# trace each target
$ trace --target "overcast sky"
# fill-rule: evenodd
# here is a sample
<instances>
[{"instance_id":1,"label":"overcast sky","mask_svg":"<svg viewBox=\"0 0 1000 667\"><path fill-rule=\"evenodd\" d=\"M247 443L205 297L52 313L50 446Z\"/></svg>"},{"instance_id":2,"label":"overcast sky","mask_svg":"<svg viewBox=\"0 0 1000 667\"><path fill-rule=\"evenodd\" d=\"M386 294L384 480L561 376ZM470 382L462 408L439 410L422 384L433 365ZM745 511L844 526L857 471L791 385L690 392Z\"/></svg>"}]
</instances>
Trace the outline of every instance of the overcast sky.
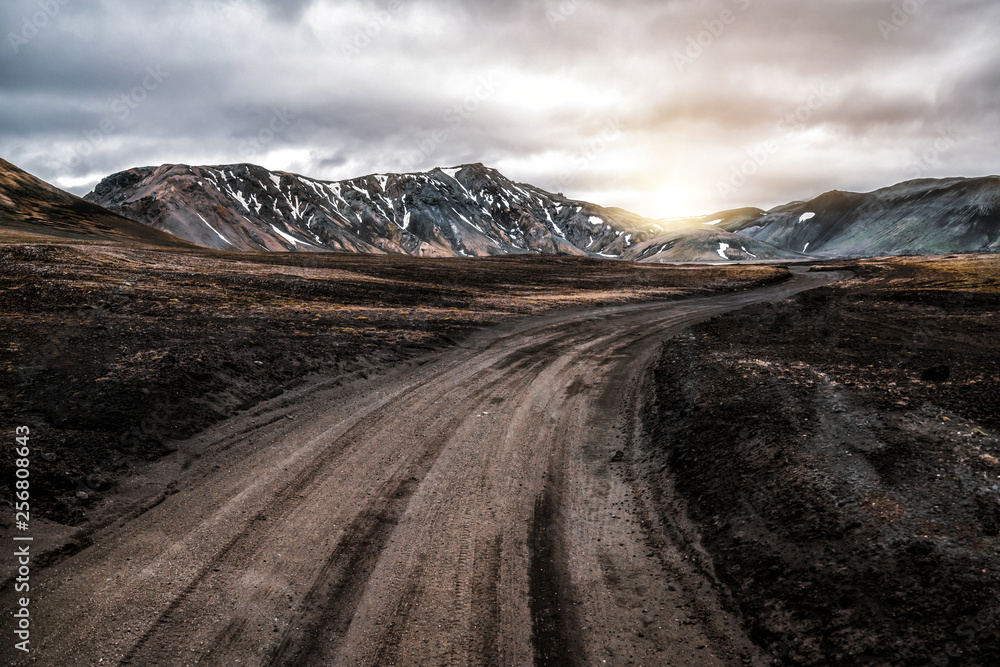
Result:
<instances>
[{"instance_id":1,"label":"overcast sky","mask_svg":"<svg viewBox=\"0 0 1000 667\"><path fill-rule=\"evenodd\" d=\"M993 0L672 0L517 0L510 2L423 0L297 0L290 2L259 0L6 0L0 9L0 157L80 195L109 173L140 165L252 163L329 180L482 161L518 181L660 219L750 205L764 208L836 189L865 191L917 177L970 176L1000 173L1000 38L1000 4Z\"/></svg>"}]
</instances>

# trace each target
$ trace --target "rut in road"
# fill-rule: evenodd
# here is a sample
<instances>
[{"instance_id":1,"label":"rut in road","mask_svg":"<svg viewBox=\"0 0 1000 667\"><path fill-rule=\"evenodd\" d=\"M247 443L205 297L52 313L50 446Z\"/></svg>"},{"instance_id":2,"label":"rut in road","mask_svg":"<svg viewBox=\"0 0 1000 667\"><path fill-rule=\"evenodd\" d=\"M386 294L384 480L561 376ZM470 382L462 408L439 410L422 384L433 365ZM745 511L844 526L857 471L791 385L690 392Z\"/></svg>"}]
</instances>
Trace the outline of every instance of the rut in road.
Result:
<instances>
[{"instance_id":1,"label":"rut in road","mask_svg":"<svg viewBox=\"0 0 1000 667\"><path fill-rule=\"evenodd\" d=\"M396 453L399 459L391 475L376 492L369 492L367 502L340 534L335 546L318 571L310 574L310 584L297 614L276 616L288 627L267 664L326 664L336 652L379 556L412 496L463 419L484 401L493 405L537 373L538 360L532 356L518 363L492 363L457 388L450 374L407 391L400 399L419 404L419 409L407 414L401 432L385 426L403 420L393 404L374 411L335 440L304 474L275 497L262 517L264 526L254 520L160 617L122 664L172 664L185 648L194 655L207 645L197 664L228 664L229 656L243 644L260 642L259 634L272 626L265 617L250 618L245 614L235 615L223 628L212 627L213 637L174 619L211 618L217 601L243 577L246 565L279 541L290 525L296 524L303 497L323 497L333 492L330 485L346 453L375 448L385 450L403 443L414 445ZM278 609L285 592L274 587L252 597L252 608ZM562 332L536 347L556 349L568 339ZM381 651L392 651L391 636ZM447 402L449 410L436 407ZM273 573L268 579L276 579L281 573ZM331 522L330 532L338 527Z\"/></svg>"},{"instance_id":2,"label":"rut in road","mask_svg":"<svg viewBox=\"0 0 1000 667\"><path fill-rule=\"evenodd\" d=\"M760 659L702 573L685 559L685 546L670 544L643 509L641 494L609 463L631 423L620 402L664 339L696 321L757 301L778 298L831 281L837 275L801 274L788 284L724 297L556 314L478 332L460 347L347 387L323 385L270 412L257 411L204 436L205 454L176 494L144 513L109 529L93 546L40 575L39 627L54 628L37 649L54 665L360 665L758 664ZM230 433L245 433L239 447Z\"/></svg>"}]
</instances>

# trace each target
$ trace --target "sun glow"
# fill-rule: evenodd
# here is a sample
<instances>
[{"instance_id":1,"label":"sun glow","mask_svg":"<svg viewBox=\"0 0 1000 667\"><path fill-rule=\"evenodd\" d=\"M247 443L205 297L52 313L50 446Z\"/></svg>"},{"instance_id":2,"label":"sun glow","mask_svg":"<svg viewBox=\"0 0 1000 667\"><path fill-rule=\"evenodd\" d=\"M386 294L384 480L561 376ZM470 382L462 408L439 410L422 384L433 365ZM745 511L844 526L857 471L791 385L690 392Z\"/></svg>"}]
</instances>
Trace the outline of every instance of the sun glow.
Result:
<instances>
[{"instance_id":1,"label":"sun glow","mask_svg":"<svg viewBox=\"0 0 1000 667\"><path fill-rule=\"evenodd\" d=\"M648 216L660 219L670 219L704 215L713 212L706 209L707 204L701 199L701 193L697 188L680 183L670 183L650 192L648 196L648 203L643 209L649 211Z\"/></svg>"}]
</instances>

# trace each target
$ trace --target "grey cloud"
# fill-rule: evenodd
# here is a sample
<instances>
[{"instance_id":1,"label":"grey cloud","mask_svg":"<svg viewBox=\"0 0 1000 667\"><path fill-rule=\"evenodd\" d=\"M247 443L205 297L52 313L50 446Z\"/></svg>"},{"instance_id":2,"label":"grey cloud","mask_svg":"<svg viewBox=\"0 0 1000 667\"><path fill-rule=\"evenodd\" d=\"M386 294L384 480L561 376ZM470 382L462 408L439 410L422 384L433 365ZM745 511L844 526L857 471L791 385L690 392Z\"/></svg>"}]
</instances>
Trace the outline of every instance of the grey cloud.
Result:
<instances>
[{"instance_id":1,"label":"grey cloud","mask_svg":"<svg viewBox=\"0 0 1000 667\"><path fill-rule=\"evenodd\" d=\"M267 9L270 15L282 20L298 20L306 9L313 4L314 0L259 0ZM225 2L227 0L216 0ZM237 2L241 0L235 0Z\"/></svg>"},{"instance_id":2,"label":"grey cloud","mask_svg":"<svg viewBox=\"0 0 1000 667\"><path fill-rule=\"evenodd\" d=\"M134 166L172 161L225 163L254 159L272 168L298 168L318 177L346 177L413 166L422 168L476 161L509 165L509 176L592 200L598 193L623 192L626 200L596 202L629 208L654 197L659 186L687 193L686 210L641 211L658 215L690 214L719 205L716 185L761 142L780 141L781 147L728 204L774 204L833 188L873 189L905 176L907 162L933 144L943 127L967 138L926 169L927 175L973 175L998 171L994 151L1000 95L1000 46L990 32L1000 8L986 0L923 3L913 14L898 15L898 2L877 0L807 3L796 0L618 0L476 2L471 0L346 0L171 0L153 5L114 0L97 3L67 3L15 51L10 40L39 9L37 0L13 0L0 7L4 41L0 46L0 155L43 177L85 191L100 175ZM124 114L121 100L142 85L148 67L159 67L170 76ZM622 135L602 151L581 159L609 119L621 121ZM781 121L807 104L817 86L832 92L790 132ZM483 76L498 76L504 83L482 99L474 97ZM675 59L692 45L702 41L690 66L679 70ZM295 117L277 132L269 131L273 114L284 111ZM472 98L474 111L461 117L450 111ZM96 142L95 133L109 117L115 127ZM268 138L248 151L248 139ZM347 54L355 39L364 47Z\"/></svg>"}]
</instances>

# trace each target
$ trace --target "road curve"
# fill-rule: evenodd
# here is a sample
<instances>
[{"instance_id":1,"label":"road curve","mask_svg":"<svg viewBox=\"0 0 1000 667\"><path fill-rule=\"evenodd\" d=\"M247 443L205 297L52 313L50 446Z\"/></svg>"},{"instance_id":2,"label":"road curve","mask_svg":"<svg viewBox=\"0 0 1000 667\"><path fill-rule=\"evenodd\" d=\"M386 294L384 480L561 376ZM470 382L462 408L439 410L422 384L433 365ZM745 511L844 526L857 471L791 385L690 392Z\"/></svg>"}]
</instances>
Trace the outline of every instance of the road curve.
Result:
<instances>
[{"instance_id":1,"label":"road curve","mask_svg":"<svg viewBox=\"0 0 1000 667\"><path fill-rule=\"evenodd\" d=\"M96 535L93 546L37 574L34 584L32 653L14 656L4 641L4 664L79 665L563 665L673 665L754 664L761 662L695 558L644 509L643 490L612 458L636 436L637 383L664 339L701 320L760 301L778 299L840 279L844 274L797 270L790 283L726 296L558 313L509 323L475 333L460 346L352 383L327 381L283 395L184 444L177 456L186 461L180 482L162 502L122 518Z\"/></svg>"}]
</instances>

